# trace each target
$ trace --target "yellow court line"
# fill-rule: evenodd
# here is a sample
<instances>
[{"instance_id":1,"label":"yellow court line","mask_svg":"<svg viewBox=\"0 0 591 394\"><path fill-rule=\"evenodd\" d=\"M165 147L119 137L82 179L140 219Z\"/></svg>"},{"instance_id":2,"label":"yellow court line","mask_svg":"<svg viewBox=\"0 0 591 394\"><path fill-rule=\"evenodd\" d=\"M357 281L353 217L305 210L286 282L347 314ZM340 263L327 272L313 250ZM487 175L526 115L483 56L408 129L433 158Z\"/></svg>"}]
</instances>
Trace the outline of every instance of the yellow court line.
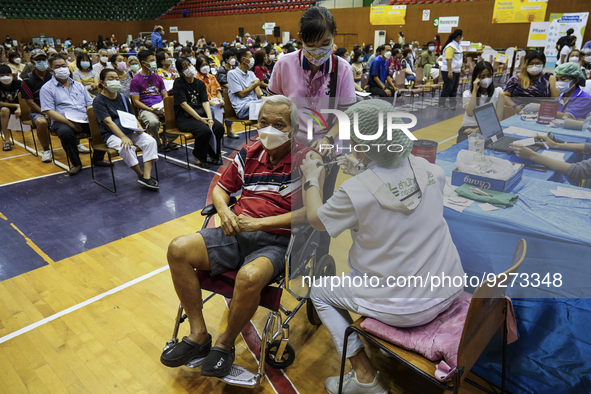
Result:
<instances>
[{"instance_id":1,"label":"yellow court line","mask_svg":"<svg viewBox=\"0 0 591 394\"><path fill-rule=\"evenodd\" d=\"M0 218L5 219L3 220L7 220L7 217L5 216L1 213L0 214Z\"/></svg>"},{"instance_id":2,"label":"yellow court line","mask_svg":"<svg viewBox=\"0 0 591 394\"><path fill-rule=\"evenodd\" d=\"M27 244L45 261L49 264L53 264L55 262L46 254L31 240L12 223L11 222L11 226L25 238ZM6 219L5 217L2 218Z\"/></svg>"}]
</instances>

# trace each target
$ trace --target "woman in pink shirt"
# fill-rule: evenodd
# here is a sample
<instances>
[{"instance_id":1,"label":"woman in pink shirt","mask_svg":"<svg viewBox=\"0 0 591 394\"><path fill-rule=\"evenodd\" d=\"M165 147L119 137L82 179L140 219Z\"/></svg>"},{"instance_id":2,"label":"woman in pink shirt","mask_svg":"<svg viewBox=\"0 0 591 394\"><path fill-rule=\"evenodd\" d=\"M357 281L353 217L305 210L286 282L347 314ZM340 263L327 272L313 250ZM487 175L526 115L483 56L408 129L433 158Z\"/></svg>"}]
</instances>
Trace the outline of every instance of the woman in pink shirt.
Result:
<instances>
[{"instance_id":1,"label":"woman in pink shirt","mask_svg":"<svg viewBox=\"0 0 591 394\"><path fill-rule=\"evenodd\" d=\"M298 141L306 144L310 142L308 138L308 120L310 116L301 111L306 108L320 113L320 108L340 108L345 109L356 102L354 81L351 67L346 60L333 55L333 43L336 32L336 24L331 13L325 7L312 7L305 12L300 21L299 41L303 44L301 49L285 55L276 63L267 89L270 94L281 94L291 99L299 107L299 131L296 137ZM312 140L314 147L320 144L333 144L338 135L338 127L331 127L327 121L328 131L325 125L321 129L314 121L315 127ZM334 95L337 99L335 104L329 106L331 78L336 78L336 89ZM330 122L331 116L324 114L323 118Z\"/></svg>"}]
</instances>

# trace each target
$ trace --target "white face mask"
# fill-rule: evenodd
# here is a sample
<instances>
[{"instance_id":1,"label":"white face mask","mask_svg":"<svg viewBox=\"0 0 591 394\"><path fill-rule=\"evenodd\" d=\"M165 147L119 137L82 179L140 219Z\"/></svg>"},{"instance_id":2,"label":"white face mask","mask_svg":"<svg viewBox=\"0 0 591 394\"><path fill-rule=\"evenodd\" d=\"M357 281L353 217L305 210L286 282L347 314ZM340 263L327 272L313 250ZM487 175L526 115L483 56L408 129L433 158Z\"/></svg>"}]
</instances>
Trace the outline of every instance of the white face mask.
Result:
<instances>
[{"instance_id":1,"label":"white face mask","mask_svg":"<svg viewBox=\"0 0 591 394\"><path fill-rule=\"evenodd\" d=\"M13 59L14 63L19 64L20 64L21 60L20 58L15 58Z\"/></svg>"},{"instance_id":2,"label":"white face mask","mask_svg":"<svg viewBox=\"0 0 591 394\"><path fill-rule=\"evenodd\" d=\"M430 52L434 52L435 51L435 47L433 46L429 46L428 49Z\"/></svg>"},{"instance_id":3,"label":"white face mask","mask_svg":"<svg viewBox=\"0 0 591 394\"><path fill-rule=\"evenodd\" d=\"M235 58L231 58L229 61L229 63L231 66L235 66L236 62L236 59Z\"/></svg>"},{"instance_id":4,"label":"white face mask","mask_svg":"<svg viewBox=\"0 0 591 394\"><path fill-rule=\"evenodd\" d=\"M108 59L107 57L103 56L99 58L100 62L103 63L107 63Z\"/></svg>"},{"instance_id":5,"label":"white face mask","mask_svg":"<svg viewBox=\"0 0 591 394\"><path fill-rule=\"evenodd\" d=\"M273 150L279 147L285 143L290 140L289 133L285 133L272 127L273 126L269 126L258 130L259 137L262 144L265 148L269 150Z\"/></svg>"},{"instance_id":6,"label":"white face mask","mask_svg":"<svg viewBox=\"0 0 591 394\"><path fill-rule=\"evenodd\" d=\"M192 78L196 76L197 72L195 68L196 67L191 66L182 73L188 78Z\"/></svg>"},{"instance_id":7,"label":"white face mask","mask_svg":"<svg viewBox=\"0 0 591 394\"><path fill-rule=\"evenodd\" d=\"M393 54L389 51L385 53L384 56L386 59L389 59L392 55Z\"/></svg>"},{"instance_id":8,"label":"white face mask","mask_svg":"<svg viewBox=\"0 0 591 394\"><path fill-rule=\"evenodd\" d=\"M584 58L585 62L590 63L591 63L591 56L588 56Z\"/></svg>"},{"instance_id":9,"label":"white face mask","mask_svg":"<svg viewBox=\"0 0 591 394\"><path fill-rule=\"evenodd\" d=\"M0 82L6 85L10 85L12 82L13 81L13 77L9 75L8 76L4 76L0 77Z\"/></svg>"},{"instance_id":10,"label":"white face mask","mask_svg":"<svg viewBox=\"0 0 591 394\"><path fill-rule=\"evenodd\" d=\"M55 69L54 72L56 78L62 80L64 80L68 78L70 74L69 69L66 67L62 67Z\"/></svg>"},{"instance_id":11,"label":"white face mask","mask_svg":"<svg viewBox=\"0 0 591 394\"><path fill-rule=\"evenodd\" d=\"M121 82L117 80L109 80L111 81L106 81L106 89L113 93L117 93L121 88Z\"/></svg>"},{"instance_id":12,"label":"white face mask","mask_svg":"<svg viewBox=\"0 0 591 394\"><path fill-rule=\"evenodd\" d=\"M272 54L270 56L269 54L269 59L272 61L275 59L276 55Z\"/></svg>"},{"instance_id":13,"label":"white face mask","mask_svg":"<svg viewBox=\"0 0 591 394\"><path fill-rule=\"evenodd\" d=\"M207 66L204 66L200 68L200 72L203 74L206 74L210 72L210 66L206 65Z\"/></svg>"},{"instance_id":14,"label":"white face mask","mask_svg":"<svg viewBox=\"0 0 591 394\"><path fill-rule=\"evenodd\" d=\"M249 61L248 65L249 69L253 67L255 63L254 58L250 57L252 58L248 59L248 63Z\"/></svg>"},{"instance_id":15,"label":"white face mask","mask_svg":"<svg viewBox=\"0 0 591 394\"><path fill-rule=\"evenodd\" d=\"M578 63L579 61L579 57L571 57L569 60L569 62L574 63Z\"/></svg>"},{"instance_id":16,"label":"white face mask","mask_svg":"<svg viewBox=\"0 0 591 394\"><path fill-rule=\"evenodd\" d=\"M480 81L481 86L484 88L488 88L492 82L492 78L485 78Z\"/></svg>"},{"instance_id":17,"label":"white face mask","mask_svg":"<svg viewBox=\"0 0 591 394\"><path fill-rule=\"evenodd\" d=\"M571 85L573 81L556 81L556 87L560 92L564 94L570 91L572 87Z\"/></svg>"},{"instance_id":18,"label":"white face mask","mask_svg":"<svg viewBox=\"0 0 591 394\"><path fill-rule=\"evenodd\" d=\"M205 52L205 56L208 57L210 56L210 52Z\"/></svg>"},{"instance_id":19,"label":"white face mask","mask_svg":"<svg viewBox=\"0 0 591 394\"><path fill-rule=\"evenodd\" d=\"M528 73L532 75L537 75L541 73L543 69L543 66L541 65L531 65L527 67Z\"/></svg>"},{"instance_id":20,"label":"white face mask","mask_svg":"<svg viewBox=\"0 0 591 394\"><path fill-rule=\"evenodd\" d=\"M193 65L196 64L196 59L192 57L189 58L190 61Z\"/></svg>"}]
</instances>

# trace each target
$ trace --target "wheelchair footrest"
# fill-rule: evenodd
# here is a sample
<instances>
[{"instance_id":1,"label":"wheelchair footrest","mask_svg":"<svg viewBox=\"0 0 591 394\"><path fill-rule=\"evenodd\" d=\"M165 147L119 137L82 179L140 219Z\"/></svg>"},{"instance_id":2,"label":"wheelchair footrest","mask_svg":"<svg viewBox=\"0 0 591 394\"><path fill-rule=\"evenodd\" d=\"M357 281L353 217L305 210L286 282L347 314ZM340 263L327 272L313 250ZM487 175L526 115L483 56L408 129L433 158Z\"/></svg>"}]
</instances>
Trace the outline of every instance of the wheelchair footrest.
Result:
<instances>
[{"instance_id":1,"label":"wheelchair footrest","mask_svg":"<svg viewBox=\"0 0 591 394\"><path fill-rule=\"evenodd\" d=\"M259 374L254 374L243 367L233 364L230 373L226 376L219 379L227 384L236 386L240 386L250 388L257 386L259 382Z\"/></svg>"},{"instance_id":2,"label":"wheelchair footrest","mask_svg":"<svg viewBox=\"0 0 591 394\"><path fill-rule=\"evenodd\" d=\"M212 276L207 271L195 270L202 289L222 295L229 298L232 298L236 278L238 271L230 271L220 275ZM276 312L279 308L282 293L282 289L274 286L266 286L261 292L261 297L259 305Z\"/></svg>"}]
</instances>

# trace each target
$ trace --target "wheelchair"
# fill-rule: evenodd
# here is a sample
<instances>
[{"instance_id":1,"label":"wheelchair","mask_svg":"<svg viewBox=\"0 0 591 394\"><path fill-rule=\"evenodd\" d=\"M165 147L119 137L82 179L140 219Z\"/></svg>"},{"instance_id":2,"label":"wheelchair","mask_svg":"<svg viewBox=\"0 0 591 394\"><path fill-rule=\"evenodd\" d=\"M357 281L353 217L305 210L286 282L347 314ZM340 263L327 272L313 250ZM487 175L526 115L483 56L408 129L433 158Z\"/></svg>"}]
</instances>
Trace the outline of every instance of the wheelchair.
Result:
<instances>
[{"instance_id":1,"label":"wheelchair","mask_svg":"<svg viewBox=\"0 0 591 394\"><path fill-rule=\"evenodd\" d=\"M289 283L303 276L314 278L335 275L336 269L334 259L328 254L320 257L316 255L320 234L308 224L292 228L291 234L285 257L285 274L276 279L262 290L259 305L270 310L262 335L258 370L255 374L240 366L234 364L229 374L220 380L228 384L252 389L265 381L265 364L277 369L288 368L295 360L295 351L289 343L289 323L305 304L308 321L313 325L320 325L321 321L309 296L310 288L295 289ZM212 276L206 271L196 270L202 289L212 292L203 299L203 304L218 294L231 299L233 293L234 283L238 270L230 271L220 275ZM164 351L179 342L178 335L180 326L188 317L183 312L183 307L181 303L178 308L172 338L166 344ZM284 290L293 296L299 302L292 311L279 304ZM202 210L201 215L205 217L202 229L206 228L212 217L218 212L212 204ZM186 366L190 368L196 368L200 366L204 358L189 361ZM232 196L228 205L233 206L238 199Z\"/></svg>"}]
</instances>

